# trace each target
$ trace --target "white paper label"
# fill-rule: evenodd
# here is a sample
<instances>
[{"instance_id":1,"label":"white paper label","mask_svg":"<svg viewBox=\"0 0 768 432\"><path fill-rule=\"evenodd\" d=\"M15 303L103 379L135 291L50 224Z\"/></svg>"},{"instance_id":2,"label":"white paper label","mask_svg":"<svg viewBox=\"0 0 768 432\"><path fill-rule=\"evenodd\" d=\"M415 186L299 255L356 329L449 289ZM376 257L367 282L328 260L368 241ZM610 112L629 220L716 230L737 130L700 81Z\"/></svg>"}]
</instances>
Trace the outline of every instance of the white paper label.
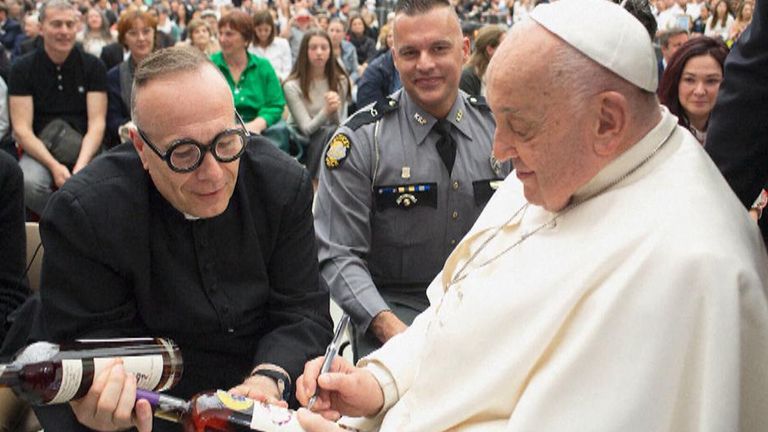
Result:
<instances>
[{"instance_id":1,"label":"white paper label","mask_svg":"<svg viewBox=\"0 0 768 432\"><path fill-rule=\"evenodd\" d=\"M253 429L268 432L305 432L298 422L295 411L277 406L259 402L253 404L253 414L250 427Z\"/></svg>"},{"instance_id":2,"label":"white paper label","mask_svg":"<svg viewBox=\"0 0 768 432\"><path fill-rule=\"evenodd\" d=\"M123 366L126 373L132 373L136 375L138 388L149 390L155 390L162 377L163 367L163 360L162 355L157 355L135 356L122 357ZM94 358L94 378L98 375L113 358Z\"/></svg>"},{"instance_id":3,"label":"white paper label","mask_svg":"<svg viewBox=\"0 0 768 432\"><path fill-rule=\"evenodd\" d=\"M73 360L62 360L62 370L61 381L59 390L53 399L48 404L54 404L66 402L72 399L79 389L82 379L83 367L82 360L77 359Z\"/></svg>"}]
</instances>

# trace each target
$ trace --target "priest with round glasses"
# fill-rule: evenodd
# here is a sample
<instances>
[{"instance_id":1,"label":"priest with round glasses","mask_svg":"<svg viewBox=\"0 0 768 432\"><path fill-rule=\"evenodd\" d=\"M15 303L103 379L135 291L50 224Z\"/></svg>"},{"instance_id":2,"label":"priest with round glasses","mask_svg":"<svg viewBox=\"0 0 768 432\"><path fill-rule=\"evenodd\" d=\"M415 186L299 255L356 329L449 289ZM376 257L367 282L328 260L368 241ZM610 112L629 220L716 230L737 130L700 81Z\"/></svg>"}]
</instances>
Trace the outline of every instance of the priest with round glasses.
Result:
<instances>
[{"instance_id":1,"label":"priest with round glasses","mask_svg":"<svg viewBox=\"0 0 768 432\"><path fill-rule=\"evenodd\" d=\"M312 187L308 172L264 138L249 135L234 108L230 91L218 68L192 49L172 48L152 54L135 70L132 115L137 128L131 133L132 144L125 144L101 156L53 195L40 222L45 252L41 293L43 329L34 330L33 336L58 341L80 338L166 336L180 344L184 359L184 373L180 383L169 393L186 398L206 389L231 389L240 394L279 403L294 403L292 387L306 360L322 354L331 337L328 293L320 285L311 209ZM136 380L116 364L101 375L105 386L94 386L87 396L66 406L67 413L41 414L42 422L55 417L51 430L80 430L82 424L96 430L121 430L135 425L144 431L152 422L150 407L139 404L132 416ZM152 430L164 430L170 425L156 420Z\"/></svg>"}]
</instances>

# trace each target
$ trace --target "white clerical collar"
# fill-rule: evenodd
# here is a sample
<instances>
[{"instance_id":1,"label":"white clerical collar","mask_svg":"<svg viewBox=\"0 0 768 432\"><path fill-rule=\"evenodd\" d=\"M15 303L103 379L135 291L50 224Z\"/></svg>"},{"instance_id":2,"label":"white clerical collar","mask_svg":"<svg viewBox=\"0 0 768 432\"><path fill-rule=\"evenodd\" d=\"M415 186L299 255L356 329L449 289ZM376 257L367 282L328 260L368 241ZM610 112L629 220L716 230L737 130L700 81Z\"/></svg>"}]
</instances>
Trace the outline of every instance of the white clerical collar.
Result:
<instances>
[{"instance_id":1,"label":"white clerical collar","mask_svg":"<svg viewBox=\"0 0 768 432\"><path fill-rule=\"evenodd\" d=\"M198 220L202 218L195 216L188 214L184 212L183 213L185 219L190 220Z\"/></svg>"},{"instance_id":2,"label":"white clerical collar","mask_svg":"<svg viewBox=\"0 0 768 432\"><path fill-rule=\"evenodd\" d=\"M604 167L599 173L573 195L572 200L578 202L593 196L611 183L616 181L639 165L657 150L661 144L667 141L678 125L677 118L668 111L666 107L661 106L662 120L642 139Z\"/></svg>"}]
</instances>

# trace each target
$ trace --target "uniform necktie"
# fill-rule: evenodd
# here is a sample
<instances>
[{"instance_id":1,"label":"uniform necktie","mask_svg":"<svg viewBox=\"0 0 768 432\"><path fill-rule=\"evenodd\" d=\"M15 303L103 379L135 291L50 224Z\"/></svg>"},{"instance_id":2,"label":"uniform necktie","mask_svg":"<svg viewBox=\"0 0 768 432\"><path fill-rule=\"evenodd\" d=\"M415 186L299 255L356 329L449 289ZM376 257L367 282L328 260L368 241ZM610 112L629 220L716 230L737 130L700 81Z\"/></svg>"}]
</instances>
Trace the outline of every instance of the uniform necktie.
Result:
<instances>
[{"instance_id":1,"label":"uniform necktie","mask_svg":"<svg viewBox=\"0 0 768 432\"><path fill-rule=\"evenodd\" d=\"M454 164L456 153L456 144L451 135L451 123L444 119L440 119L435 124L433 128L437 133L440 136L436 144L436 148L445 166L450 174L452 172L452 168Z\"/></svg>"}]
</instances>

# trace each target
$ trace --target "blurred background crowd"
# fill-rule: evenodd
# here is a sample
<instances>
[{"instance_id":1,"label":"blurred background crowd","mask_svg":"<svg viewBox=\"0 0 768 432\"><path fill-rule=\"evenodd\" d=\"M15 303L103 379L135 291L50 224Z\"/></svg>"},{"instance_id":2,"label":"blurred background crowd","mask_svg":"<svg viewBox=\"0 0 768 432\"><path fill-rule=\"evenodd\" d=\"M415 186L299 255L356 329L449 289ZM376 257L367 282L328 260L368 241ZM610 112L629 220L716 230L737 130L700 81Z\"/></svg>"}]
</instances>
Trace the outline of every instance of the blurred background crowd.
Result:
<instances>
[{"instance_id":1,"label":"blurred background crowd","mask_svg":"<svg viewBox=\"0 0 768 432\"><path fill-rule=\"evenodd\" d=\"M152 51L181 43L200 49L212 57L229 79L238 109L252 132L263 133L313 170L317 149L331 128L344 121L354 111L399 89L400 81L391 56L394 0L126 0L75 0L79 21L75 30L77 48L100 59L106 68L109 95L103 143L105 149L121 143L120 128L129 121L129 90L120 88L130 83L131 66L119 73L121 63L135 64ZM707 37L686 46L713 45L720 68L729 47L737 40L751 19L755 0L634 0L658 48L661 99L703 140L707 117L700 112L695 122L690 117L691 110L677 88L691 54L681 55L673 65L673 55L690 40ZM485 95L483 77L487 64L508 28L523 19L541 0L453 0L473 49L461 80L461 88L470 94ZM46 31L38 14L43 2L27 0L0 0L0 93L0 134L3 148L17 157L24 151L12 134L7 98L7 85L13 64L23 55L43 46ZM247 66L252 56L268 61L271 73L249 74ZM712 110L719 80L707 80L707 110ZM326 49L317 57L312 37ZM664 70L674 65L664 81ZM325 82L318 88L313 81ZM302 48L304 37L310 37Z\"/></svg>"}]
</instances>

